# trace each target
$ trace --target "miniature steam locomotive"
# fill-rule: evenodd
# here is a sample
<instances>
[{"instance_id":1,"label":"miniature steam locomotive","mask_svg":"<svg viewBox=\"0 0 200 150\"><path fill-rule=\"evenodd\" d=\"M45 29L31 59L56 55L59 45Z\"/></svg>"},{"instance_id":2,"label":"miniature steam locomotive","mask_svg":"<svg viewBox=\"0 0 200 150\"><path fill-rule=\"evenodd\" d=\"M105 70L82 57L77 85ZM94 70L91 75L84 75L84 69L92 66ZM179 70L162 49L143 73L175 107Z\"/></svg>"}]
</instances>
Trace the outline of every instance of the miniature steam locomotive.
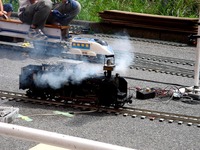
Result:
<instances>
[{"instance_id":1,"label":"miniature steam locomotive","mask_svg":"<svg viewBox=\"0 0 200 150\"><path fill-rule=\"evenodd\" d=\"M29 65L22 68L19 81L19 88L25 90L28 97L40 97L43 99L53 99L57 101L65 101L66 103L70 102L84 102L92 104L96 106L113 106L117 108L121 107L127 103L131 103L131 96L128 96L127 87L127 81L122 77L121 77L117 73L114 77L111 73L115 66L112 62L110 56L106 57L110 59L105 59L105 63L103 69L105 71L104 74L90 74L84 73L86 76L82 76L80 71L80 64L59 63L60 64L49 65L45 64L41 65ZM81 75L82 77L78 79Z\"/></svg>"}]
</instances>

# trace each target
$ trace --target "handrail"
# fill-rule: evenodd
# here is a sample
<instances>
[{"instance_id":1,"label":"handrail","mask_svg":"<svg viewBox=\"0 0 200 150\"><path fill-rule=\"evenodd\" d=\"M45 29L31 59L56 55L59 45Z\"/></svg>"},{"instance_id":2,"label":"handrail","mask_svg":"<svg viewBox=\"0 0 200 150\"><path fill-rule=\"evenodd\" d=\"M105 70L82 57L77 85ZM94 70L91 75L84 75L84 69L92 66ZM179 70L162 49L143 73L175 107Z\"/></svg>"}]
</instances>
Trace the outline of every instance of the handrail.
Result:
<instances>
[{"instance_id":1,"label":"handrail","mask_svg":"<svg viewBox=\"0 0 200 150\"><path fill-rule=\"evenodd\" d=\"M94 141L82 138L70 136L53 132L26 127L21 126L12 124L4 123L0 122L0 134L3 135L18 138L30 141L33 141L42 143L50 145L56 146L73 150L132 150L134 149L119 146L105 143L101 142Z\"/></svg>"}]
</instances>

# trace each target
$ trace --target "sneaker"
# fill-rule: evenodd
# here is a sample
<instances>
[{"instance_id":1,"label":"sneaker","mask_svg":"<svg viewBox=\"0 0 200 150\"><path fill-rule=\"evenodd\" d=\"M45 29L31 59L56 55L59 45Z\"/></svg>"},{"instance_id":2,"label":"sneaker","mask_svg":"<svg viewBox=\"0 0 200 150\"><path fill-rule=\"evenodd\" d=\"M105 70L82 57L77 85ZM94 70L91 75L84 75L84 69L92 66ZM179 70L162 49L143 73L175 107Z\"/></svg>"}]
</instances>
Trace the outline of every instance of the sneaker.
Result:
<instances>
[{"instance_id":1,"label":"sneaker","mask_svg":"<svg viewBox=\"0 0 200 150\"><path fill-rule=\"evenodd\" d=\"M46 40L49 38L40 30L42 29L34 29L30 28L28 33L28 37L35 40Z\"/></svg>"}]
</instances>

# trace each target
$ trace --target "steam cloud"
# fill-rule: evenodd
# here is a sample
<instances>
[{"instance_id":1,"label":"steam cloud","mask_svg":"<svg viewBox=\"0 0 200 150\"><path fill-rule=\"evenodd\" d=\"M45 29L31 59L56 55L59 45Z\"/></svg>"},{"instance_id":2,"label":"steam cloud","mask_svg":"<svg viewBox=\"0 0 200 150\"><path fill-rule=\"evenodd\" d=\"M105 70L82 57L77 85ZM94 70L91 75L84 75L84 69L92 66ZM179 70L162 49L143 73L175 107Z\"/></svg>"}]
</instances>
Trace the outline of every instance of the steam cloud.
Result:
<instances>
[{"instance_id":1,"label":"steam cloud","mask_svg":"<svg viewBox=\"0 0 200 150\"><path fill-rule=\"evenodd\" d=\"M84 78L94 76L92 75L98 74L103 72L103 67L104 66L95 64L87 63L83 63L78 65L74 68L72 67L66 67L65 65L65 69L61 70L55 70L51 72L49 70L47 73L39 74L38 75L34 77L35 84L40 87L46 87L48 86L54 89L58 89L64 85L69 83L69 81L73 83L77 83L84 79ZM127 36L122 39L117 39L114 41L109 43L117 52L115 52L115 62L116 64L115 71L119 73L125 73L133 62L134 57L133 52L134 52L134 48L131 44L128 36Z\"/></svg>"},{"instance_id":2,"label":"steam cloud","mask_svg":"<svg viewBox=\"0 0 200 150\"><path fill-rule=\"evenodd\" d=\"M115 58L116 66L115 71L125 73L127 72L129 66L133 63L134 57L134 47L132 46L128 36L126 36L122 39L117 39L111 44L113 45L115 50L117 50L117 52L115 52Z\"/></svg>"},{"instance_id":3,"label":"steam cloud","mask_svg":"<svg viewBox=\"0 0 200 150\"><path fill-rule=\"evenodd\" d=\"M83 63L78 65L74 67L69 66L65 66L64 69L58 70L60 69L52 70L54 71L49 71L45 73L39 74L38 75L34 77L35 84L40 87L48 87L48 86L54 89L58 89L64 85L65 84L69 84L69 80L72 83L78 83L85 78L102 72L102 67L94 64L89 64Z\"/></svg>"}]
</instances>

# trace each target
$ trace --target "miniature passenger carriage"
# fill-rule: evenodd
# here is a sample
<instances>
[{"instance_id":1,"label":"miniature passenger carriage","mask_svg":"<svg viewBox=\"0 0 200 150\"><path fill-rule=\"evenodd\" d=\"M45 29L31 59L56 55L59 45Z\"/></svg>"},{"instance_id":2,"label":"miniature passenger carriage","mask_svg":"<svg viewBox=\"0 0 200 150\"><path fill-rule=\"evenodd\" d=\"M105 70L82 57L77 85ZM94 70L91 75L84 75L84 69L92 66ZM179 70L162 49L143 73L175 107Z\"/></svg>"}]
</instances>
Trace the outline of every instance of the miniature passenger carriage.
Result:
<instances>
[{"instance_id":1,"label":"miniature passenger carriage","mask_svg":"<svg viewBox=\"0 0 200 150\"><path fill-rule=\"evenodd\" d=\"M47 64L39 65L29 65L22 68L21 71L19 85L20 83L20 89L27 90L26 93L28 97L40 97L44 99L54 99L58 101L64 100L66 103L71 102L75 103L78 102L84 102L89 103L93 105L100 106L98 105L120 107L127 103L131 103L131 96L128 96L127 87L128 85L126 80L118 75L112 76L111 73L114 67L114 64L108 64L107 61L104 67L104 75L95 74L90 76L85 77L79 80L77 80L76 72L80 64L71 65L70 66L68 62L67 65L62 63L54 65L45 65ZM49 82L50 79L54 80L53 84ZM62 83L58 84L62 79Z\"/></svg>"},{"instance_id":2,"label":"miniature passenger carriage","mask_svg":"<svg viewBox=\"0 0 200 150\"><path fill-rule=\"evenodd\" d=\"M100 39L90 38L74 37L70 42L70 47L68 52L67 50L67 54L71 54L72 55L76 54L76 56L80 58L77 59L84 59L85 57L90 58L87 60L92 60L94 59L99 60L103 60L104 56L107 55L114 55L114 53L112 49L108 44L107 42Z\"/></svg>"},{"instance_id":3,"label":"miniature passenger carriage","mask_svg":"<svg viewBox=\"0 0 200 150\"><path fill-rule=\"evenodd\" d=\"M45 27L43 31L48 37L48 41L43 41L35 39L29 39L27 35L29 29L29 25L21 23L20 20L14 19L8 20L0 19L0 43L6 46L11 45L19 48L20 49L29 49L30 47L25 45L26 44L21 44L22 41L32 43L31 45L31 52L34 53L46 54L55 55L61 55L66 58L72 58L86 60L102 60L105 55L114 55L114 53L112 49L107 43L107 42L100 39L93 38L75 37L67 39L68 35L63 35L63 33L68 34L70 29L70 26L49 25L45 25ZM16 39L20 39L20 45L19 42L18 44Z\"/></svg>"}]
</instances>

